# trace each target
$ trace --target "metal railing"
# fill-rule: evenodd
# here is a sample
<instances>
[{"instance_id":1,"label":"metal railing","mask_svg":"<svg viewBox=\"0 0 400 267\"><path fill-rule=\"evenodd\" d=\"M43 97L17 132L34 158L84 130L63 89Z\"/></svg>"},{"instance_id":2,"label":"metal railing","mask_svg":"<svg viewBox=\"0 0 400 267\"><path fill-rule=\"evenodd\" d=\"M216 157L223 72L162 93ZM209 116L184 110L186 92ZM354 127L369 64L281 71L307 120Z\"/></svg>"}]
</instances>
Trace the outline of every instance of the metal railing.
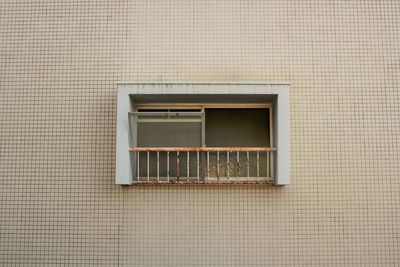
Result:
<instances>
[{"instance_id":1,"label":"metal railing","mask_svg":"<svg viewBox=\"0 0 400 267\"><path fill-rule=\"evenodd\" d=\"M128 149L133 154L134 168L134 183L154 184L161 183L271 183L274 178L274 156L276 148L266 147L136 147Z\"/></svg>"}]
</instances>

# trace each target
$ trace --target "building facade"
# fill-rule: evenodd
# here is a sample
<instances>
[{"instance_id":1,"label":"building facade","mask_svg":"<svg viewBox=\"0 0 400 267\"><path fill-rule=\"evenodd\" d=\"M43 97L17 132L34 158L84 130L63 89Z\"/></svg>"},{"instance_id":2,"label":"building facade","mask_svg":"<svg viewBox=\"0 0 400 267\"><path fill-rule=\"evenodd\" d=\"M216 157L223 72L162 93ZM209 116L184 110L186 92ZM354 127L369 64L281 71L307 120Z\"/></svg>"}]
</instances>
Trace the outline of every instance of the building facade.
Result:
<instances>
[{"instance_id":1,"label":"building facade","mask_svg":"<svg viewBox=\"0 0 400 267\"><path fill-rule=\"evenodd\" d=\"M400 2L395 0L307 1L238 1L165 1L92 0L88 1L4 1L0 2L0 265L165 266L323 266L395 266L400 264L400 134ZM115 184L117 123L117 90L119 82L138 83L234 83L243 82L290 82L290 184L285 186L263 185L141 185L119 186Z\"/></svg>"}]
</instances>

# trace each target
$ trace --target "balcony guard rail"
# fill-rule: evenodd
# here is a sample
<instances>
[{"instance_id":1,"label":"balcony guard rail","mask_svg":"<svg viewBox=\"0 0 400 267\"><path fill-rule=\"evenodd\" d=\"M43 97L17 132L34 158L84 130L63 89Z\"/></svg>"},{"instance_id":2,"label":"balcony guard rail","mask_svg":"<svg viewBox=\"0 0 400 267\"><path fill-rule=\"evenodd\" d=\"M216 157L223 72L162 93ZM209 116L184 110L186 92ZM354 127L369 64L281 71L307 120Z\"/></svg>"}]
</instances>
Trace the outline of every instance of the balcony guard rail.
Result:
<instances>
[{"instance_id":1,"label":"balcony guard rail","mask_svg":"<svg viewBox=\"0 0 400 267\"><path fill-rule=\"evenodd\" d=\"M134 176L133 183L150 184L173 183L236 183L272 183L274 178L274 156L276 149L269 147L136 147L128 149L133 155Z\"/></svg>"}]
</instances>

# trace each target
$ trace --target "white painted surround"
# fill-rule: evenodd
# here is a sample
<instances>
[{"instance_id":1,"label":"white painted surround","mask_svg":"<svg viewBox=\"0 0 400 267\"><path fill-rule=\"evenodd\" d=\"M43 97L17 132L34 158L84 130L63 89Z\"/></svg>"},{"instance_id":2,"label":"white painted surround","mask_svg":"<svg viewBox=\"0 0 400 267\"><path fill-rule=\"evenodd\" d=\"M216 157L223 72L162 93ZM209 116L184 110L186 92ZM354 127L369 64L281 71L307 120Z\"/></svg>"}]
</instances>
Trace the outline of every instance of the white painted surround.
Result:
<instances>
[{"instance_id":1,"label":"white painted surround","mask_svg":"<svg viewBox=\"0 0 400 267\"><path fill-rule=\"evenodd\" d=\"M131 143L129 136L129 129L128 112L133 111L133 103L135 95L145 95L150 97L159 98L163 96L183 95L194 96L198 95L219 96L232 96L236 95L253 97L255 99L265 97L270 97L275 100L273 102L274 118L274 145L277 149L276 155L275 168L276 172L274 182L275 185L286 185L290 183L290 100L289 83L283 82L267 82L263 83L257 82L223 83L200 83L196 82L188 83L163 83L159 82L145 83L136 83L122 82L117 84L118 89L117 110L116 160L115 184L120 185L131 185L133 180L131 162L131 156L128 150Z\"/></svg>"}]
</instances>

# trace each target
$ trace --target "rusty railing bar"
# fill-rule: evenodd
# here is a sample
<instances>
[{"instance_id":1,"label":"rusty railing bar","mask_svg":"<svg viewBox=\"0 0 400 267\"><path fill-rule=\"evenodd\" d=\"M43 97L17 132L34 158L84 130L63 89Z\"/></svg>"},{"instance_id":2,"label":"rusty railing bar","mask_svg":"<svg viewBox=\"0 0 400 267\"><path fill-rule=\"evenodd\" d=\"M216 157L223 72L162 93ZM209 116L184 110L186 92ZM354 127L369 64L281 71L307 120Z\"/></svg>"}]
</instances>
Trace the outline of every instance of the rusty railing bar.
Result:
<instances>
[{"instance_id":1,"label":"rusty railing bar","mask_svg":"<svg viewBox=\"0 0 400 267\"><path fill-rule=\"evenodd\" d=\"M160 166L159 153L161 152L157 151L157 180L158 182L160 177L159 176L159 164Z\"/></svg>"},{"instance_id":2,"label":"rusty railing bar","mask_svg":"<svg viewBox=\"0 0 400 267\"><path fill-rule=\"evenodd\" d=\"M186 165L187 169L187 179L189 179L189 178L190 172L189 174L190 170L189 171L190 167L190 163L189 156L189 151L187 151L187 167Z\"/></svg>"},{"instance_id":3,"label":"rusty railing bar","mask_svg":"<svg viewBox=\"0 0 400 267\"><path fill-rule=\"evenodd\" d=\"M170 179L170 173L169 166L169 162L170 156L169 158L170 153L171 152L167 151L167 179L169 183Z\"/></svg>"},{"instance_id":4,"label":"rusty railing bar","mask_svg":"<svg viewBox=\"0 0 400 267\"><path fill-rule=\"evenodd\" d=\"M180 173L179 162L179 151L177 151L177 162L176 160L177 168L176 172L177 176L177 180L179 180Z\"/></svg>"},{"instance_id":5,"label":"rusty railing bar","mask_svg":"<svg viewBox=\"0 0 400 267\"><path fill-rule=\"evenodd\" d=\"M248 185L257 184L270 184L270 182L272 182L269 178L265 177L259 181L252 179L255 177L249 177L250 180L242 180L238 181L230 180L231 181L223 180L218 181L216 180L199 180L201 181L193 180L189 180L172 181L168 182L164 180L160 180L159 182L155 181L135 181L134 184L152 185L165 184L189 185L194 184L214 184L218 185L231 184L250 184Z\"/></svg>"},{"instance_id":6,"label":"rusty railing bar","mask_svg":"<svg viewBox=\"0 0 400 267\"><path fill-rule=\"evenodd\" d=\"M200 172L199 157L199 153L201 152L197 151L197 179L199 182L200 178Z\"/></svg>"},{"instance_id":7,"label":"rusty railing bar","mask_svg":"<svg viewBox=\"0 0 400 267\"><path fill-rule=\"evenodd\" d=\"M207 151L207 177L209 177L209 151Z\"/></svg>"},{"instance_id":8,"label":"rusty railing bar","mask_svg":"<svg viewBox=\"0 0 400 267\"><path fill-rule=\"evenodd\" d=\"M227 151L227 180L229 180L230 170L230 160L229 155L230 151Z\"/></svg>"},{"instance_id":9,"label":"rusty railing bar","mask_svg":"<svg viewBox=\"0 0 400 267\"><path fill-rule=\"evenodd\" d=\"M217 164L216 168L217 166L216 175L219 181L219 151L217 151Z\"/></svg>"},{"instance_id":10,"label":"rusty railing bar","mask_svg":"<svg viewBox=\"0 0 400 267\"><path fill-rule=\"evenodd\" d=\"M147 151L147 180L149 181L150 180L149 173L149 153L151 152Z\"/></svg>"},{"instance_id":11,"label":"rusty railing bar","mask_svg":"<svg viewBox=\"0 0 400 267\"><path fill-rule=\"evenodd\" d=\"M247 177L250 177L250 163L249 152L248 150L246 154L247 158Z\"/></svg>"},{"instance_id":12,"label":"rusty railing bar","mask_svg":"<svg viewBox=\"0 0 400 267\"><path fill-rule=\"evenodd\" d=\"M212 152L221 151L219 152L228 151L247 151L251 152L256 151L275 151L276 149L277 148L267 147L132 147L128 149L130 152L139 151L154 151L154 152L158 151L162 152L171 151L184 151L182 152L189 151L201 151L208 152L206 151Z\"/></svg>"},{"instance_id":13,"label":"rusty railing bar","mask_svg":"<svg viewBox=\"0 0 400 267\"><path fill-rule=\"evenodd\" d=\"M257 177L261 176L259 174L259 151L257 151L257 157L256 161L257 167L256 166L257 170Z\"/></svg>"},{"instance_id":14,"label":"rusty railing bar","mask_svg":"<svg viewBox=\"0 0 400 267\"><path fill-rule=\"evenodd\" d=\"M241 152L237 151L237 179L239 182L240 170L240 153Z\"/></svg>"},{"instance_id":15,"label":"rusty railing bar","mask_svg":"<svg viewBox=\"0 0 400 267\"><path fill-rule=\"evenodd\" d=\"M270 178L273 179L274 179L274 160L273 156L274 158L274 153L272 153L268 152L270 160Z\"/></svg>"},{"instance_id":16,"label":"rusty railing bar","mask_svg":"<svg viewBox=\"0 0 400 267\"><path fill-rule=\"evenodd\" d=\"M137 179L139 182L140 178L140 168L139 170L140 162L140 152L137 152Z\"/></svg>"},{"instance_id":17,"label":"rusty railing bar","mask_svg":"<svg viewBox=\"0 0 400 267\"><path fill-rule=\"evenodd\" d=\"M271 156L269 152L266 152L267 159L266 166L266 173L267 177L271 177L270 170L270 156Z\"/></svg>"}]
</instances>

